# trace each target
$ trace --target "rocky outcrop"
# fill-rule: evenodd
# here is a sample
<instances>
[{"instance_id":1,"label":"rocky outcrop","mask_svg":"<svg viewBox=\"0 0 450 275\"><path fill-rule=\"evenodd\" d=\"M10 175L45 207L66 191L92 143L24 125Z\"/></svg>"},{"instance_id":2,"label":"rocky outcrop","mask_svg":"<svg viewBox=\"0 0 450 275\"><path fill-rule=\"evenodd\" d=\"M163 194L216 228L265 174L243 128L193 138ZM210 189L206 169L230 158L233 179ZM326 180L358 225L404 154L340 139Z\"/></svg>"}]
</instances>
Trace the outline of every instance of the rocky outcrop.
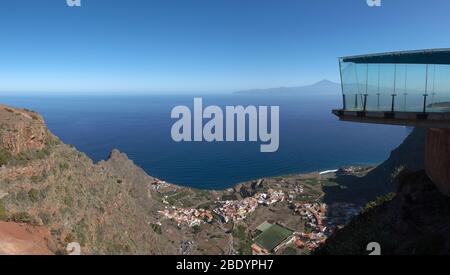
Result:
<instances>
[{"instance_id":1,"label":"rocky outcrop","mask_svg":"<svg viewBox=\"0 0 450 275\"><path fill-rule=\"evenodd\" d=\"M14 109L0 104L0 127L1 131L0 140L0 148L13 155L15 155L28 150L41 150L44 148L48 132L43 121L42 117L38 114L31 111Z\"/></svg>"},{"instance_id":2,"label":"rocky outcrop","mask_svg":"<svg viewBox=\"0 0 450 275\"><path fill-rule=\"evenodd\" d=\"M133 161L129 159L127 155L114 148L106 161L101 161L97 164L103 171L112 176L127 189L130 195L149 211L155 206L155 202L152 198L152 195L150 191L151 185L156 183L159 180L150 176L141 168L135 165Z\"/></svg>"}]
</instances>

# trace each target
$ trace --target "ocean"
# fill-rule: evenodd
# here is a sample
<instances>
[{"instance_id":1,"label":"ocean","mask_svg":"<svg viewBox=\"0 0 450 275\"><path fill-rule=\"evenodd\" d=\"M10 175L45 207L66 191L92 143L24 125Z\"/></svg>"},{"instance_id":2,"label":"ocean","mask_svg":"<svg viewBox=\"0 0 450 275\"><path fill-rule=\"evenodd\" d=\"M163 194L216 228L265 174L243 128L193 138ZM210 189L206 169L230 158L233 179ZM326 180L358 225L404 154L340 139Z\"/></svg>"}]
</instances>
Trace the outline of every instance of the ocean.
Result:
<instances>
[{"instance_id":1,"label":"ocean","mask_svg":"<svg viewBox=\"0 0 450 275\"><path fill-rule=\"evenodd\" d=\"M180 185L208 189L225 189L244 181L264 177L316 171L330 170L349 165L376 165L386 159L391 151L401 143L408 134L408 130L404 127L341 122L331 114L331 109L341 107L340 95L331 96L319 95L240 95L234 94L174 95L66 95L6 94L0 96L0 103L16 107L32 109L42 114L50 130L67 144L73 145L79 150L85 153L95 161L106 159L113 148L119 149L150 175ZM260 153L260 142L233 142L211 143L204 142L176 143L171 139L171 127L176 120L170 118L171 109L178 105L186 105L192 109L194 96L202 96L204 106L211 105L225 106L230 105L255 105L280 106L280 141L279 150L274 153Z\"/></svg>"}]
</instances>

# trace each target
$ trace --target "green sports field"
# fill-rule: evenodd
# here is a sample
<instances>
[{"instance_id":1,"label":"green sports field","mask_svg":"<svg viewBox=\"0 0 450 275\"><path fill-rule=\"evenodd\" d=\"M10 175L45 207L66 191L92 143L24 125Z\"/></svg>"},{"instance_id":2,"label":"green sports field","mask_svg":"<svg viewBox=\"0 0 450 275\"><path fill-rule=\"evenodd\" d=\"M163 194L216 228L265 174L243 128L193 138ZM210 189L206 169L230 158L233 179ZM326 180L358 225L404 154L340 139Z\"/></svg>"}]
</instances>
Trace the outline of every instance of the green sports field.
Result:
<instances>
[{"instance_id":1,"label":"green sports field","mask_svg":"<svg viewBox=\"0 0 450 275\"><path fill-rule=\"evenodd\" d=\"M271 251L290 236L293 234L293 231L278 225L272 225L258 236L257 238L256 236L255 243L257 244L261 247L266 249L269 251Z\"/></svg>"}]
</instances>

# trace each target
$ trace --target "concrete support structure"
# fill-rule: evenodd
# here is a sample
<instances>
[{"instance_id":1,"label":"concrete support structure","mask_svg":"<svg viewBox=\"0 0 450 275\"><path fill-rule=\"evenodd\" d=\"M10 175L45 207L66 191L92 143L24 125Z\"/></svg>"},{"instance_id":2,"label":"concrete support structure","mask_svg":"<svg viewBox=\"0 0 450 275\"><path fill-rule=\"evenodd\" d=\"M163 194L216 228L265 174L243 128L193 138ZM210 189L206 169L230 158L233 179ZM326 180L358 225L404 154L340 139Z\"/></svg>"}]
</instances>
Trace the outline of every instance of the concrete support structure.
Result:
<instances>
[{"instance_id":1,"label":"concrete support structure","mask_svg":"<svg viewBox=\"0 0 450 275\"><path fill-rule=\"evenodd\" d=\"M427 138L425 156L425 167L427 174L433 182L434 182L441 192L449 196L450 196L450 130L448 129L428 128Z\"/></svg>"}]
</instances>

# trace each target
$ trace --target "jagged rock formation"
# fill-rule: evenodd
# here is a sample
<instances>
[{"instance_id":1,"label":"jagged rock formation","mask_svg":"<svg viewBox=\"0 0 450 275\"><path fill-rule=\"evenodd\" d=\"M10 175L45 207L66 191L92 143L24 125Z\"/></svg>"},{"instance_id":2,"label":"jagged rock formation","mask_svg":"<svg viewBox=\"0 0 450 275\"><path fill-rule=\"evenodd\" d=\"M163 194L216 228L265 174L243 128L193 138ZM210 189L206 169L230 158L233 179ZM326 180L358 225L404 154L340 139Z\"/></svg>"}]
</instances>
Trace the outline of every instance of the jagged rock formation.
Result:
<instances>
[{"instance_id":1,"label":"jagged rock formation","mask_svg":"<svg viewBox=\"0 0 450 275\"><path fill-rule=\"evenodd\" d=\"M118 179L128 191L129 195L135 199L147 212L152 211L154 212L160 204L156 201L152 199L152 194L150 191L150 185L156 181L157 179L150 176L141 168L135 165L133 161L128 158L126 154L122 153L116 149L114 149L106 161L100 161L97 165L108 174Z\"/></svg>"}]
</instances>

